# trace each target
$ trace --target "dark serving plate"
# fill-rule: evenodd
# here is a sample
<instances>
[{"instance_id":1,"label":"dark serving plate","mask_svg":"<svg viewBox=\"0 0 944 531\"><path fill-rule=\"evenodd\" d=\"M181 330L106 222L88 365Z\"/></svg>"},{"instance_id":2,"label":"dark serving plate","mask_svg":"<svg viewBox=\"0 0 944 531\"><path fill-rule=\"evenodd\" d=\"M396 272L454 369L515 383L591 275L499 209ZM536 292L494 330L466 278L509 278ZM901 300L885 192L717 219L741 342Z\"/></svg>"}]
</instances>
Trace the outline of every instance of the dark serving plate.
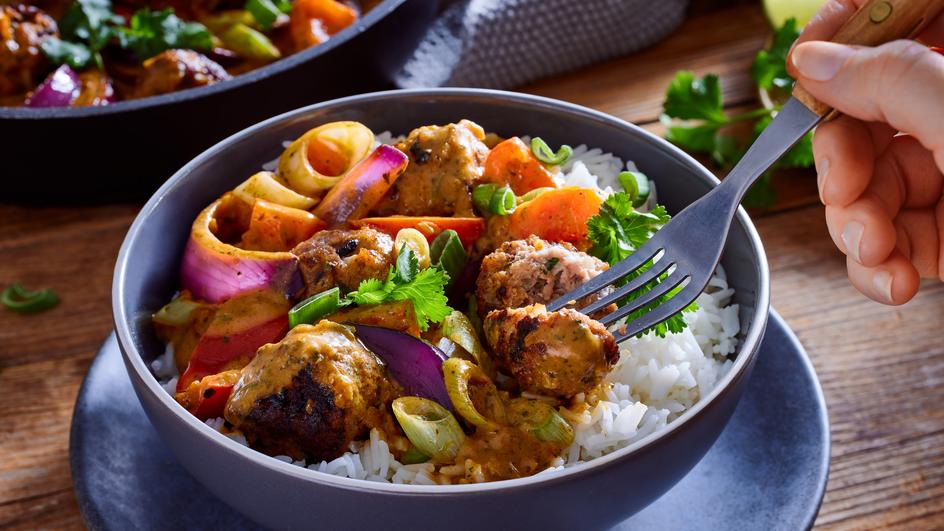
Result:
<instances>
[{"instance_id":1,"label":"dark serving plate","mask_svg":"<svg viewBox=\"0 0 944 531\"><path fill-rule=\"evenodd\" d=\"M190 159L224 137L270 116L322 100L393 86L389 80L415 46L439 8L438 0L384 0L343 32L324 43L248 73L214 85L100 107L31 109L0 107L0 150L4 155L4 186L0 187L0 200L45 204L52 202L95 202L147 198L165 180Z\"/></svg>"},{"instance_id":2,"label":"dark serving plate","mask_svg":"<svg viewBox=\"0 0 944 531\"><path fill-rule=\"evenodd\" d=\"M661 531L746 529L795 531L812 526L825 491L830 455L829 428L824 398L815 373L803 349L782 318L772 310L757 364L744 396L726 429L701 462L680 482L652 505L613 528L620 531L645 530ZM70 464L79 507L89 529L100 531L186 529L226 529L232 531L261 531L261 527L220 501L192 477L171 454L145 416L123 367L114 333L103 344L83 384L75 407L70 438ZM313 521L312 528L331 529L330 524Z\"/></svg>"}]
</instances>

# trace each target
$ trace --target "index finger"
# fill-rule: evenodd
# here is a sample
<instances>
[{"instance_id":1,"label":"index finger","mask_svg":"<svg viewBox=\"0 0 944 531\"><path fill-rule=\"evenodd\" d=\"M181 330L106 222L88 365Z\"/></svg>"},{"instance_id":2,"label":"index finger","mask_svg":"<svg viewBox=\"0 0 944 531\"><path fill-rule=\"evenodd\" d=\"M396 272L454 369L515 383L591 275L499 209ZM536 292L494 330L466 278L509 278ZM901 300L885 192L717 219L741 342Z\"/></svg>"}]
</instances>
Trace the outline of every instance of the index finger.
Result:
<instances>
[{"instance_id":1,"label":"index finger","mask_svg":"<svg viewBox=\"0 0 944 531\"><path fill-rule=\"evenodd\" d=\"M799 37L791 49L786 62L788 70L793 77L797 78L790 56L797 45L808 41L829 41L839 30L860 8L870 1L868 0L828 0L804 28ZM944 13L938 17L925 28L919 36L920 40L930 45L944 45Z\"/></svg>"}]
</instances>

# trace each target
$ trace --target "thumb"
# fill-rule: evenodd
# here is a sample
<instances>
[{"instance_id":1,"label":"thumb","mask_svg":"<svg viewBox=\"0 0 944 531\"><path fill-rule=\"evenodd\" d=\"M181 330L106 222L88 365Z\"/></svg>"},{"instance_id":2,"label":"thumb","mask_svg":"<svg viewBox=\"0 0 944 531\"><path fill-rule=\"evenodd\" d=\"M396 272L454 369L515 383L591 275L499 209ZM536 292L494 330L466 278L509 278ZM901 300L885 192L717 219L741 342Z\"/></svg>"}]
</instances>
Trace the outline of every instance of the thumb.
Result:
<instances>
[{"instance_id":1,"label":"thumb","mask_svg":"<svg viewBox=\"0 0 944 531\"><path fill-rule=\"evenodd\" d=\"M846 114L864 121L887 123L900 132L911 134L927 148L936 151L938 164L944 162L944 90L944 57L913 41L897 41L874 48L854 47L827 42L809 42L798 45L791 57L800 84L819 100Z\"/></svg>"}]
</instances>

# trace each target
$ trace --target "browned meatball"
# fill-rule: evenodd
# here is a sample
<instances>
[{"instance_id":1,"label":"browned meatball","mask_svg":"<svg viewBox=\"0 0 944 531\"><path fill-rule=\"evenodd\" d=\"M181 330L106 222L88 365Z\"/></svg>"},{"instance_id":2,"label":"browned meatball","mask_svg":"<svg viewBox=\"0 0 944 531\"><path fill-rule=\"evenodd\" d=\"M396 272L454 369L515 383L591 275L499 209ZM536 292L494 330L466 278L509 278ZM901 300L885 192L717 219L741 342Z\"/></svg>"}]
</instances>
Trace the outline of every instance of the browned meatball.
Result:
<instances>
[{"instance_id":1,"label":"browned meatball","mask_svg":"<svg viewBox=\"0 0 944 531\"><path fill-rule=\"evenodd\" d=\"M369 429L385 423L386 405L395 395L395 385L388 380L383 364L358 341L350 327L328 321L322 321L315 326L301 324L292 329L281 342L263 346L245 369L235 385L225 410L224 418L243 433L253 448L272 455L288 455L294 459L331 460L346 452L351 442L364 436Z\"/></svg>"},{"instance_id":2,"label":"browned meatball","mask_svg":"<svg viewBox=\"0 0 944 531\"><path fill-rule=\"evenodd\" d=\"M569 398L581 392L589 392L601 382L611 367L619 358L619 349L612 334L600 323L572 309L548 312L542 303L521 308L496 310L489 313L484 322L486 339L491 348L498 368L514 377L522 390L542 395Z\"/></svg>"},{"instance_id":3,"label":"browned meatball","mask_svg":"<svg viewBox=\"0 0 944 531\"><path fill-rule=\"evenodd\" d=\"M231 77L222 66L201 54L190 50L171 49L167 50L143 62L144 70L132 92L131 97L138 98L163 94L185 89L208 85L225 80Z\"/></svg>"},{"instance_id":4,"label":"browned meatball","mask_svg":"<svg viewBox=\"0 0 944 531\"><path fill-rule=\"evenodd\" d=\"M9 95L28 92L39 83L47 65L40 46L43 40L59 35L55 20L46 13L35 7L19 4L0 6L0 95Z\"/></svg>"},{"instance_id":5,"label":"browned meatball","mask_svg":"<svg viewBox=\"0 0 944 531\"><path fill-rule=\"evenodd\" d=\"M441 126L425 126L412 131L407 138L395 146L409 156L410 161L406 170L397 180L374 211L381 216L398 215L458 216L466 217L475 215L471 194L475 182L481 177L489 150L483 142L485 135L481 127L471 121L463 120L456 124Z\"/></svg>"},{"instance_id":6,"label":"browned meatball","mask_svg":"<svg viewBox=\"0 0 944 531\"><path fill-rule=\"evenodd\" d=\"M484 258L476 285L476 294L479 314L483 319L491 310L521 307L536 303L547 303L561 296L608 269L608 264L577 249L569 243L548 242L532 235L526 240L517 240L505 243ZM583 306L609 293L612 289L606 289L580 301ZM607 313L613 309L604 308Z\"/></svg>"},{"instance_id":7,"label":"browned meatball","mask_svg":"<svg viewBox=\"0 0 944 531\"><path fill-rule=\"evenodd\" d=\"M337 286L344 292L356 290L361 281L370 278L386 279L394 260L394 241L387 235L370 228L362 228L355 230L330 230L318 232L315 236L297 245L291 252L299 258L299 267L305 286L305 296L307 297Z\"/></svg>"}]
</instances>

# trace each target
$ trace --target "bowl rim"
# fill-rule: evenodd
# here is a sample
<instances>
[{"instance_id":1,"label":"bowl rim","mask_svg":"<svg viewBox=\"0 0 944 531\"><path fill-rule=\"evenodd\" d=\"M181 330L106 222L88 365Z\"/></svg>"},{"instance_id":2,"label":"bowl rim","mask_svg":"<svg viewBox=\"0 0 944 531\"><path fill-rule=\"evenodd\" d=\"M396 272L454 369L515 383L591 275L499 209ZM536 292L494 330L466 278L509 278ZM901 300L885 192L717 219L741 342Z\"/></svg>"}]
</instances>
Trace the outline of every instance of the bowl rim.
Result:
<instances>
[{"instance_id":1,"label":"bowl rim","mask_svg":"<svg viewBox=\"0 0 944 531\"><path fill-rule=\"evenodd\" d=\"M501 101L581 116L603 125L614 126L646 139L668 156L677 158L691 168L693 175L714 187L721 181L693 158L665 140L635 125L605 113L574 104L540 96L488 89L460 88L437 88L433 89L404 89L361 94L314 104L272 117L234 134L212 146L182 167L157 190L135 218L120 249L113 278L112 295L113 316L120 348L126 365L143 384L144 388L176 417L218 449L234 453L260 467L301 480L344 489L364 491L381 494L422 495L447 495L470 494L509 489L525 489L574 479L600 470L673 436L732 389L733 384L744 378L758 352L769 314L769 268L760 237L743 207L738 208L737 220L746 230L758 272L758 285L751 324L737 350L738 356L729 370L709 393L667 426L611 453L572 467L522 478L473 484L451 485L411 485L375 482L332 475L291 464L244 446L215 430L186 411L160 385L131 339L131 325L135 312L125 306L124 291L130 248L153 211L162 203L165 196L183 182L193 169L227 149L231 144L252 136L271 125L335 106L352 104L380 98L394 101L402 97L454 98Z\"/></svg>"},{"instance_id":2,"label":"bowl rim","mask_svg":"<svg viewBox=\"0 0 944 531\"><path fill-rule=\"evenodd\" d=\"M215 94L237 89L287 71L327 53L353 39L393 12L409 0L384 0L354 23L323 43L292 54L261 67L214 84L137 99L119 101L106 106L29 108L23 107L0 107L0 119L34 120L55 119L75 119L124 113L170 105L211 96Z\"/></svg>"}]
</instances>

